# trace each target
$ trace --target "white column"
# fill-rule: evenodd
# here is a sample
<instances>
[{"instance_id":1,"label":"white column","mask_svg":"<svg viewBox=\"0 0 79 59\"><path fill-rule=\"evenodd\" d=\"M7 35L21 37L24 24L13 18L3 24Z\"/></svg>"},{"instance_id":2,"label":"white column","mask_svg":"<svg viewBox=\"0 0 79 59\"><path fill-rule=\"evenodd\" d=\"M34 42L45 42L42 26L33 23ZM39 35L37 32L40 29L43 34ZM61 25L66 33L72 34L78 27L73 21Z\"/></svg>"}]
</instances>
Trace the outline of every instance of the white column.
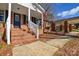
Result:
<instances>
[{"instance_id":1,"label":"white column","mask_svg":"<svg viewBox=\"0 0 79 59\"><path fill-rule=\"evenodd\" d=\"M43 25L44 21L43 18L44 20L43 16L43 12L42 14L42 21L41 19L42 23L41 21L42 27L42 31L43 29Z\"/></svg>"},{"instance_id":2,"label":"white column","mask_svg":"<svg viewBox=\"0 0 79 59\"><path fill-rule=\"evenodd\" d=\"M28 26L29 28L30 26L30 8L28 8ZM30 27L29 29L30 32Z\"/></svg>"},{"instance_id":3,"label":"white column","mask_svg":"<svg viewBox=\"0 0 79 59\"><path fill-rule=\"evenodd\" d=\"M30 8L28 8L28 22L29 22L31 18L30 13Z\"/></svg>"},{"instance_id":4,"label":"white column","mask_svg":"<svg viewBox=\"0 0 79 59\"><path fill-rule=\"evenodd\" d=\"M8 8L8 16L6 24L6 35L7 43L9 46L10 42L10 25L11 13L11 3L9 3Z\"/></svg>"},{"instance_id":5,"label":"white column","mask_svg":"<svg viewBox=\"0 0 79 59\"><path fill-rule=\"evenodd\" d=\"M38 41L39 37L39 27L37 27L37 34L36 38Z\"/></svg>"}]
</instances>

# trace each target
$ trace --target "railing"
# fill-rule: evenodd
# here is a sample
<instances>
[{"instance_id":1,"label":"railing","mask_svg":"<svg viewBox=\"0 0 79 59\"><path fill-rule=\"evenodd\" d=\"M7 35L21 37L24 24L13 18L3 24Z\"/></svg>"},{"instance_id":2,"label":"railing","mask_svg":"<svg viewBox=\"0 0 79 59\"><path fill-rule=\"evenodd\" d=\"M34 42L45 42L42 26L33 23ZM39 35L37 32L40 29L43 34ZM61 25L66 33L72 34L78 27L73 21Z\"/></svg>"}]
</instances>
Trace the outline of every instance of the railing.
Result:
<instances>
[{"instance_id":1,"label":"railing","mask_svg":"<svg viewBox=\"0 0 79 59\"><path fill-rule=\"evenodd\" d=\"M28 21L28 26L30 29L30 31L34 33L37 39L39 39L39 26L31 21Z\"/></svg>"}]
</instances>

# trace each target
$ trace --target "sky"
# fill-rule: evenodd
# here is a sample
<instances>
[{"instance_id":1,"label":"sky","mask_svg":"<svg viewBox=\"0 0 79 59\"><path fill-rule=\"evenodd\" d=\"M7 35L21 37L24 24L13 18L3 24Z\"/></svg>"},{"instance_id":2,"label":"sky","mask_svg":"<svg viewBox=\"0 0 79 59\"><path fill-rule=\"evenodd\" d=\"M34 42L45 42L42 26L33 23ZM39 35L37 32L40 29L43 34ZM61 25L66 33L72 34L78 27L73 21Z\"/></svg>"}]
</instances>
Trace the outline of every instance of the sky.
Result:
<instances>
[{"instance_id":1,"label":"sky","mask_svg":"<svg viewBox=\"0 0 79 59\"><path fill-rule=\"evenodd\" d=\"M79 3L50 3L50 4L52 11L51 11L53 14L56 20L58 20L70 18L79 16Z\"/></svg>"}]
</instances>

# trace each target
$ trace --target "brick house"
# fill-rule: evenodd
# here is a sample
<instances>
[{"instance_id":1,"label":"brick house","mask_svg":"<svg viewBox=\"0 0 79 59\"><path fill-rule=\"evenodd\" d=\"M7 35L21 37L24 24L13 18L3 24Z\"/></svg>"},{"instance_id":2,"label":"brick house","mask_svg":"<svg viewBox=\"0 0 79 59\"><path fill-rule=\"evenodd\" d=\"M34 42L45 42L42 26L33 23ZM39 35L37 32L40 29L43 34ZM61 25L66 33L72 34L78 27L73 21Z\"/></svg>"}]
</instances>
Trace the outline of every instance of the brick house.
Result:
<instances>
[{"instance_id":1,"label":"brick house","mask_svg":"<svg viewBox=\"0 0 79 59\"><path fill-rule=\"evenodd\" d=\"M61 26L62 24L62 31L64 27L64 22L67 21L68 23L68 31L70 31L74 29L78 29L79 27L79 17L74 17L72 18L62 19L55 22L57 26ZM71 27L72 27L72 28L71 29ZM70 29L69 30L69 28L70 28Z\"/></svg>"}]
</instances>

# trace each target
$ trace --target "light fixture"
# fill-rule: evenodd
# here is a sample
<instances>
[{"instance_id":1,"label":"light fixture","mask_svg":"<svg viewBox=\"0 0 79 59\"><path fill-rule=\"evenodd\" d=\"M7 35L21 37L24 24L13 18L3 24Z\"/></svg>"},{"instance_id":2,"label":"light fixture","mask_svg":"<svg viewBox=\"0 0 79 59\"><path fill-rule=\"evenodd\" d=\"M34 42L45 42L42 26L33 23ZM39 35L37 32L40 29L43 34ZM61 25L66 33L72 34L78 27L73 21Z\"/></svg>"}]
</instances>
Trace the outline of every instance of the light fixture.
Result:
<instances>
[{"instance_id":1,"label":"light fixture","mask_svg":"<svg viewBox=\"0 0 79 59\"><path fill-rule=\"evenodd\" d=\"M19 10L21 8L16 8Z\"/></svg>"}]
</instances>

